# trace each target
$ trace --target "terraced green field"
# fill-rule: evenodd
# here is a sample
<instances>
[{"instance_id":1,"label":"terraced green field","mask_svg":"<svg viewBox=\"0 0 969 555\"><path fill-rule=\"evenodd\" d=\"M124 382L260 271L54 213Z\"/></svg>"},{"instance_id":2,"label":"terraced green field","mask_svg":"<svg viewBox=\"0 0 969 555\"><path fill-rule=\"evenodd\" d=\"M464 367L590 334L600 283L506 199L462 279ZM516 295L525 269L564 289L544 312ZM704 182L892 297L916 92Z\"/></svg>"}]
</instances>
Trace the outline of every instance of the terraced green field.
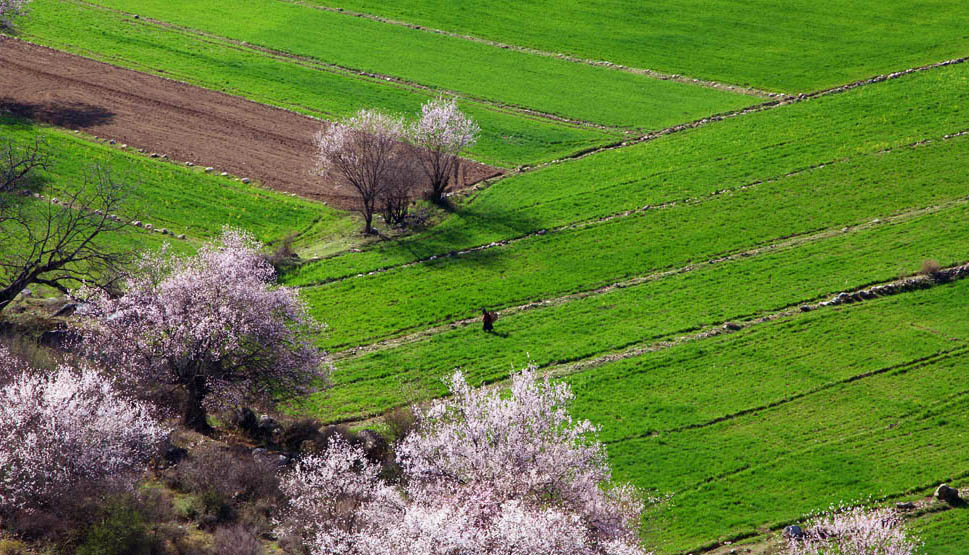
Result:
<instances>
[{"instance_id":1,"label":"terraced green field","mask_svg":"<svg viewBox=\"0 0 969 555\"><path fill-rule=\"evenodd\" d=\"M186 252L230 222L272 243L297 230L306 252L331 253L284 276L329 330L318 341L333 353L336 368L329 391L287 401L288 411L369 427L388 409L443 395L442 378L460 368L473 384L501 384L510 370L532 364L573 386L575 416L600 424L615 473L657 499L643 516L642 537L658 553L692 553L736 540L756 541L835 502L891 502L926 496L939 482L969 485L968 433L969 279L840 306L815 306L837 294L913 275L928 258L947 266L969 262L969 70L962 62L750 111L642 141L643 133L759 103L766 99L522 50L520 46L783 92L809 91L969 54L969 12L952 0L935 0L920 6L898 2L669 2L444 4L437 2L238 0L37 0L21 31L26 39L328 119L373 106L410 114L441 89L455 95L484 131L473 158L506 167L537 164L457 201L454 212L426 231L348 251L354 219L319 205L90 142L86 138L9 119L0 120L0 133L24 139L40 132L58 152L58 164L46 177L64 192L77 187L86 164L98 159L138 178L129 215L187 235ZM969 549L967 511L926 503L911 525L926 541L925 553L961 553ZM511 48L329 10L342 7L507 43ZM494 334L483 334L476 318L482 306L502 312ZM106 238L131 247L155 247L158 235L142 232L135 238ZM625 145L544 166L542 162L625 140Z\"/></svg>"},{"instance_id":2,"label":"terraced green field","mask_svg":"<svg viewBox=\"0 0 969 555\"><path fill-rule=\"evenodd\" d=\"M449 2L445 0L422 0L403 2L384 0L310 0L321 5L381 15L406 22L516 45L695 77L789 92L816 90L888 72L969 54L969 12L960 0L934 0L917 4L900 0L865 2L838 0L809 0L737 2L730 0L664 0L645 3L631 0L597 3L575 1L487 2Z\"/></svg>"},{"instance_id":3,"label":"terraced green field","mask_svg":"<svg viewBox=\"0 0 969 555\"><path fill-rule=\"evenodd\" d=\"M701 197L718 191L781 178L788 173L808 170L817 165L838 162L927 139L963 131L969 128L969 66L961 64L733 119L664 137L644 144L602 153L507 179L481 193L457 213L430 232L306 266L286 279L292 284L307 285L523 235L541 229L549 229L608 216L649 205Z\"/></svg>"}]
</instances>

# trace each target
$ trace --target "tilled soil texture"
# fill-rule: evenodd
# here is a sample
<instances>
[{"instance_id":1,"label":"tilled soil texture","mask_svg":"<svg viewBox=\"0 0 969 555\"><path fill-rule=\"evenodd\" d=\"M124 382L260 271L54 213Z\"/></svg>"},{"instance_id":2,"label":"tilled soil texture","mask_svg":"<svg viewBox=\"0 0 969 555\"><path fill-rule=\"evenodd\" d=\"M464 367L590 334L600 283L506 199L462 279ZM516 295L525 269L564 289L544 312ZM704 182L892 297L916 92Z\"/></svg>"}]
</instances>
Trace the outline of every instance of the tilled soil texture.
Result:
<instances>
[{"instance_id":1,"label":"tilled soil texture","mask_svg":"<svg viewBox=\"0 0 969 555\"><path fill-rule=\"evenodd\" d=\"M82 131L152 153L165 154L172 160L192 163L241 177L249 177L275 189L350 209L353 197L350 190L314 174L313 137L322 126L319 120L233 96L114 66L13 39L0 37L0 109L39 121ZM462 163L461 186L468 186L499 173L498 169L471 161Z\"/></svg>"}]
</instances>

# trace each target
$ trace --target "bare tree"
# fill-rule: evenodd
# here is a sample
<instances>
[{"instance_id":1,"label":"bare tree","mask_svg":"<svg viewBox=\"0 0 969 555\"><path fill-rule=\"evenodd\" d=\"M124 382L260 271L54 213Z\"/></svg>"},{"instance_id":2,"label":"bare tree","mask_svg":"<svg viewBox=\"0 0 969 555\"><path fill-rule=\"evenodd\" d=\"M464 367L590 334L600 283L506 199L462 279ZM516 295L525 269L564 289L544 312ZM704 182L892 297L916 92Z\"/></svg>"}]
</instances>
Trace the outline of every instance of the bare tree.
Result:
<instances>
[{"instance_id":1,"label":"bare tree","mask_svg":"<svg viewBox=\"0 0 969 555\"><path fill-rule=\"evenodd\" d=\"M49 168L51 158L45 144L42 139L37 138L34 142L24 145L8 140L3 141L0 145L0 193L12 191L19 187L26 187L29 183L31 175L35 170Z\"/></svg>"},{"instance_id":2,"label":"bare tree","mask_svg":"<svg viewBox=\"0 0 969 555\"><path fill-rule=\"evenodd\" d=\"M378 201L384 220L390 225L402 225L406 221L412 199L418 196L418 190L421 186L422 177L420 168L412 152L407 152L403 148L393 158Z\"/></svg>"},{"instance_id":3,"label":"bare tree","mask_svg":"<svg viewBox=\"0 0 969 555\"><path fill-rule=\"evenodd\" d=\"M122 229L126 224L114 215L126 196L127 186L121 181L115 180L107 169L95 166L76 190L60 199L36 194L30 196L8 192L0 193L0 270L0 313L4 310L18 294L31 284L46 285L67 293L69 287L85 283L104 285L112 277L123 258L122 254L113 251L96 240L100 235ZM17 179L22 181L29 172ZM10 168L5 160L4 167Z\"/></svg>"},{"instance_id":4,"label":"bare tree","mask_svg":"<svg viewBox=\"0 0 969 555\"><path fill-rule=\"evenodd\" d=\"M457 177L460 160L459 155L461 151L473 145L480 130L478 126L473 120L458 109L455 101L438 98L425 103L422 107L421 117L409 130L410 139L418 148L418 156L425 174L429 180L431 188L429 198L436 203L442 203L451 174Z\"/></svg>"},{"instance_id":5,"label":"bare tree","mask_svg":"<svg viewBox=\"0 0 969 555\"><path fill-rule=\"evenodd\" d=\"M372 220L380 198L388 185L394 164L394 157L400 155L403 146L400 142L404 135L404 127L402 119L373 110L362 110L353 116L330 124L316 135L317 157L321 175L330 175L341 179L355 191L358 201L356 208L365 220L364 234L373 234Z\"/></svg>"},{"instance_id":6,"label":"bare tree","mask_svg":"<svg viewBox=\"0 0 969 555\"><path fill-rule=\"evenodd\" d=\"M24 14L26 10L26 6L29 2L29 0L0 0L0 30L2 30L6 27L11 27L15 18Z\"/></svg>"}]
</instances>

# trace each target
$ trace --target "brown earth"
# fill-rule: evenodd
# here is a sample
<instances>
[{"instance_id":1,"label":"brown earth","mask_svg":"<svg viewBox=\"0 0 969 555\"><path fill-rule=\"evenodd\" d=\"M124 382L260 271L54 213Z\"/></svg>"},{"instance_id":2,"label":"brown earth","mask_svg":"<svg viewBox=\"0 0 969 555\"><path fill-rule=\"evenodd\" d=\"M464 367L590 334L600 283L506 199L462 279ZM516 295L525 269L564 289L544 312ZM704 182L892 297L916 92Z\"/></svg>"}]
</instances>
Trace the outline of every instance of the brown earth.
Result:
<instances>
[{"instance_id":1,"label":"brown earth","mask_svg":"<svg viewBox=\"0 0 969 555\"><path fill-rule=\"evenodd\" d=\"M0 109L43 122L81 131L152 153L165 154L171 159L254 179L271 188L349 208L352 197L349 190L313 174L313 137L321 126L320 120L217 92L99 62L13 39L0 37ZM460 186L465 187L500 173L498 169L471 161L465 161Z\"/></svg>"}]
</instances>

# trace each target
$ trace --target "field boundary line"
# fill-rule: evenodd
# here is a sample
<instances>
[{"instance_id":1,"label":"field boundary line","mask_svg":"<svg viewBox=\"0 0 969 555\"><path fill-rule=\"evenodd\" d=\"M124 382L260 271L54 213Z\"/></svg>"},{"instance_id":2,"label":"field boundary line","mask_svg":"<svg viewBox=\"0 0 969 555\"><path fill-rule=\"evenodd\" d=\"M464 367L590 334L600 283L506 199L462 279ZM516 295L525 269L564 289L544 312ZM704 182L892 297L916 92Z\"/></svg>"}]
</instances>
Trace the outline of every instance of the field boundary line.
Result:
<instances>
[{"instance_id":1,"label":"field boundary line","mask_svg":"<svg viewBox=\"0 0 969 555\"><path fill-rule=\"evenodd\" d=\"M131 19L130 23L159 27L183 34L205 39L211 43L241 51L253 52L268 56L278 61L291 63L309 69L361 80L383 86L390 86L415 92L443 94L481 105L488 109L538 120L547 120L578 128L592 128L610 133L631 136L641 136L644 130L636 127L614 126L565 116L512 103L502 102L450 89L428 85L387 74L367 71L326 61L310 56L296 54L245 41L234 39L213 33L140 15L120 9L108 7L82 0L59 0L66 3L71 3L116 14ZM301 106L305 109L333 116L325 111Z\"/></svg>"},{"instance_id":2,"label":"field boundary line","mask_svg":"<svg viewBox=\"0 0 969 555\"><path fill-rule=\"evenodd\" d=\"M368 13L310 3L299 0L277 0L281 2L368 20L388 25L397 26L489 46L536 56L559 59L573 63L603 68L626 73L645 76L658 80L672 81L685 84L764 98L780 98L790 96L786 93L779 93L751 87L730 84L712 80L696 78L644 68L633 67L602 60L597 60L561 53L506 43L484 38L435 28Z\"/></svg>"},{"instance_id":3,"label":"field boundary line","mask_svg":"<svg viewBox=\"0 0 969 555\"><path fill-rule=\"evenodd\" d=\"M560 296L498 309L503 316L516 314L541 308L546 308L607 293L614 290L638 286L676 275L690 273L701 268L756 256L769 252L783 251L820 240L869 229L875 226L901 222L913 218L967 204L969 196L935 205L916 209L857 224L832 227L779 238L756 247L730 253L678 267L654 272L590 289ZM479 315L443 323L422 329L415 333L391 337L368 344L348 348L330 354L334 360L352 359L365 354L397 347L458 328L474 324L480 321Z\"/></svg>"},{"instance_id":4,"label":"field boundary line","mask_svg":"<svg viewBox=\"0 0 969 555\"><path fill-rule=\"evenodd\" d=\"M809 301L794 303L775 312L740 322L728 321L706 326L696 333L671 339L651 343L595 357L590 357L576 362L546 366L553 377L561 377L586 371L607 363L623 360L711 337L738 332L757 325L828 307L861 302L917 290L930 288L969 277L969 262L938 270L931 276L917 275L868 284L854 289L840 292L829 300L816 302ZM967 201L963 200L922 213L932 213Z\"/></svg>"},{"instance_id":5,"label":"field boundary line","mask_svg":"<svg viewBox=\"0 0 969 555\"><path fill-rule=\"evenodd\" d=\"M929 145L938 142L969 135L969 128L961 131L858 155L826 161L799 168L783 174L713 191L707 194L667 201L626 210L591 219L577 221L550 228L539 229L519 236L420 258L409 262L388 265L365 272L326 279L318 282L299 286L299 288L318 287L410 267L441 259L458 257L494 248L504 247L539 236L592 227L612 221L678 205L699 205L723 195L749 189L759 185L772 183L829 166L848 162L869 156L875 156L899 150L910 149ZM347 251L307 260L306 263L315 263L347 255Z\"/></svg>"},{"instance_id":6,"label":"field boundary line","mask_svg":"<svg viewBox=\"0 0 969 555\"><path fill-rule=\"evenodd\" d=\"M868 378L891 373L903 374L915 369L969 353L969 347L963 339L959 341L963 344L948 350L938 351L932 354L854 375L838 380L822 384L814 388L763 404L723 415L701 422L680 426L673 428L649 431L614 440L603 442L608 445L613 445L650 437L658 437L665 434L674 434L706 428L737 419L749 415L780 407L821 392Z\"/></svg>"}]
</instances>

